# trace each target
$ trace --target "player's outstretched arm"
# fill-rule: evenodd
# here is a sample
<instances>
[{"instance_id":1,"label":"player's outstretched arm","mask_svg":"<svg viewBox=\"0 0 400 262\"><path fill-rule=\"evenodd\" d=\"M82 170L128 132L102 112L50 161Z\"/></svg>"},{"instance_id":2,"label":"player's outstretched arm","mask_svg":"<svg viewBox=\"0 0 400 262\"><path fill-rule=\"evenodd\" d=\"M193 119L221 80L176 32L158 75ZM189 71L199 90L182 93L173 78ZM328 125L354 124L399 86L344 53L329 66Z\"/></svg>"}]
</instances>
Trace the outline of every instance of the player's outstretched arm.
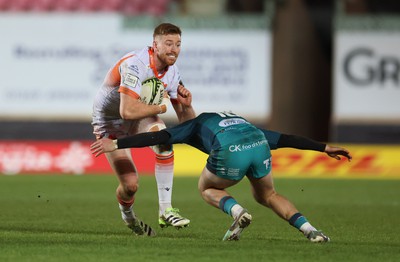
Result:
<instances>
[{"instance_id":1,"label":"player's outstretched arm","mask_svg":"<svg viewBox=\"0 0 400 262\"><path fill-rule=\"evenodd\" d=\"M161 131L141 133L136 135L113 140L106 138L99 139L90 146L91 151L93 155L98 156L104 153L115 151L116 149L131 148L137 148L157 145L160 144L164 144L170 139L170 135L166 130L161 130Z\"/></svg>"},{"instance_id":2,"label":"player's outstretched arm","mask_svg":"<svg viewBox=\"0 0 400 262\"><path fill-rule=\"evenodd\" d=\"M344 157L351 161L352 157L348 150L344 148L333 146L327 144L321 143L312 139L296 135L280 134L276 147L277 148L289 147L304 150L311 150L315 151L324 152L329 156L339 161L343 156ZM271 132L264 132L268 141L270 136L271 139L276 138L278 133L269 131Z\"/></svg>"},{"instance_id":3,"label":"player's outstretched arm","mask_svg":"<svg viewBox=\"0 0 400 262\"><path fill-rule=\"evenodd\" d=\"M352 160L352 156L347 149L339 147L334 146L326 145L325 149L325 153L329 156L338 160L342 159L341 158L341 156L347 158L349 162Z\"/></svg>"}]
</instances>

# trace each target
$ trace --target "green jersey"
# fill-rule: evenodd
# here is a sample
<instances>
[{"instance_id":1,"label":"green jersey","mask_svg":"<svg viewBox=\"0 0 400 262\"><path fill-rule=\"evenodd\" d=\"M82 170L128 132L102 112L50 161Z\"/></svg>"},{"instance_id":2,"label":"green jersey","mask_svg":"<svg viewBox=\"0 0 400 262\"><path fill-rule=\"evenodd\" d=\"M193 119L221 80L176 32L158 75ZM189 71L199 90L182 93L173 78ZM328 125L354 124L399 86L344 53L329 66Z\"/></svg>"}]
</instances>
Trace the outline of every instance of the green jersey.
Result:
<instances>
[{"instance_id":1,"label":"green jersey","mask_svg":"<svg viewBox=\"0 0 400 262\"><path fill-rule=\"evenodd\" d=\"M221 113L203 113L194 119L181 124L177 126L165 129L170 135L168 142L169 144L184 143L190 145L208 154L207 167L213 173L221 177L232 180L240 180L246 175L257 177L261 177L266 175L270 172L271 166L270 160L271 156L269 144L265 136L264 132L253 125L243 118L232 113L223 112ZM276 140L279 138L279 133L275 133Z\"/></svg>"}]
</instances>

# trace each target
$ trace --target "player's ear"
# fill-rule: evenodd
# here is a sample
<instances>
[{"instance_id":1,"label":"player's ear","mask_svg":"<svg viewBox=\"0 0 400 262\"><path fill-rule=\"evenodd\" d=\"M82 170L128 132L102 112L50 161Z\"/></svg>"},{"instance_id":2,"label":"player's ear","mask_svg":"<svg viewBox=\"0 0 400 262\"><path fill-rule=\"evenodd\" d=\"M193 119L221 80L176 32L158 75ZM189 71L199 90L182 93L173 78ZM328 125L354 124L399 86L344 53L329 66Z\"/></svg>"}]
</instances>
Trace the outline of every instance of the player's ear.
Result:
<instances>
[{"instance_id":1,"label":"player's ear","mask_svg":"<svg viewBox=\"0 0 400 262\"><path fill-rule=\"evenodd\" d=\"M157 37L153 38L153 49L157 48L157 46L159 42L159 38L156 36Z\"/></svg>"}]
</instances>

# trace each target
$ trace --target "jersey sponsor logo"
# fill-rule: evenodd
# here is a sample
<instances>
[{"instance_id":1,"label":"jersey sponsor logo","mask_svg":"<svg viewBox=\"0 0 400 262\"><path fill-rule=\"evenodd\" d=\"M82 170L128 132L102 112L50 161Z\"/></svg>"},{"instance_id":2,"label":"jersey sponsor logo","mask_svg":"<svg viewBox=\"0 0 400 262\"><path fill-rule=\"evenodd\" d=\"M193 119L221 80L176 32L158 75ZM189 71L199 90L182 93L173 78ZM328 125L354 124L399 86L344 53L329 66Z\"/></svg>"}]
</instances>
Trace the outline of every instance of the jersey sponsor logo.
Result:
<instances>
[{"instance_id":1,"label":"jersey sponsor logo","mask_svg":"<svg viewBox=\"0 0 400 262\"><path fill-rule=\"evenodd\" d=\"M263 160L263 164L265 164L267 170L268 170L271 164L271 158L268 159L267 158L264 162Z\"/></svg>"},{"instance_id":2,"label":"jersey sponsor logo","mask_svg":"<svg viewBox=\"0 0 400 262\"><path fill-rule=\"evenodd\" d=\"M232 152L243 151L241 149L241 145L232 145L230 146L229 147L229 151Z\"/></svg>"},{"instance_id":3,"label":"jersey sponsor logo","mask_svg":"<svg viewBox=\"0 0 400 262\"><path fill-rule=\"evenodd\" d=\"M137 72L135 73L139 74L139 69L137 65L131 65L127 68L130 69L132 71Z\"/></svg>"},{"instance_id":4,"label":"jersey sponsor logo","mask_svg":"<svg viewBox=\"0 0 400 262\"><path fill-rule=\"evenodd\" d=\"M268 143L267 140L260 140L255 142L254 142L250 144L242 144L230 145L228 148L230 152L239 152L249 150L256 147L264 145Z\"/></svg>"},{"instance_id":5,"label":"jersey sponsor logo","mask_svg":"<svg viewBox=\"0 0 400 262\"><path fill-rule=\"evenodd\" d=\"M129 87L135 87L138 81L138 78L132 74L128 73L123 77L123 84Z\"/></svg>"},{"instance_id":6,"label":"jersey sponsor logo","mask_svg":"<svg viewBox=\"0 0 400 262\"><path fill-rule=\"evenodd\" d=\"M229 126L241 124L248 123L247 121L241 118L232 118L228 119L223 119L223 120L219 122L219 126L223 127L227 127Z\"/></svg>"},{"instance_id":7,"label":"jersey sponsor logo","mask_svg":"<svg viewBox=\"0 0 400 262\"><path fill-rule=\"evenodd\" d=\"M224 175L231 177L235 177L239 175L240 175L240 169L238 168L228 168L227 173Z\"/></svg>"},{"instance_id":8,"label":"jersey sponsor logo","mask_svg":"<svg viewBox=\"0 0 400 262\"><path fill-rule=\"evenodd\" d=\"M240 169L238 168L227 168L227 169L223 167L219 168L217 168L217 174L230 177L235 177L239 175L240 175Z\"/></svg>"}]
</instances>

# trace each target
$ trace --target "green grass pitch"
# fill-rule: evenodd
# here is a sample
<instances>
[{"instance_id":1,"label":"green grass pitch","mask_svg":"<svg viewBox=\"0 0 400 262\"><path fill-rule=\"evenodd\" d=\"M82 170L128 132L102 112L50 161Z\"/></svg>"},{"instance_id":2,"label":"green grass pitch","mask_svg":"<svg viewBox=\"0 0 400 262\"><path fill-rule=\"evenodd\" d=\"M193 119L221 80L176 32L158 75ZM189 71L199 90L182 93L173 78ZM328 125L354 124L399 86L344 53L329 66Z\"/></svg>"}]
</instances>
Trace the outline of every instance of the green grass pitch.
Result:
<instances>
[{"instance_id":1,"label":"green grass pitch","mask_svg":"<svg viewBox=\"0 0 400 262\"><path fill-rule=\"evenodd\" d=\"M311 223L331 237L331 242L324 244L312 244L299 232L280 219L271 211L255 203L251 196L249 185L246 180L229 190L237 200L253 214L253 222L242 234L240 241L232 242L220 241L233 220L219 210L207 205L201 198L197 190L197 177L176 177L174 181L173 202L175 207L180 209L182 214L192 220L190 227L179 230L171 228L161 229L157 227L158 206L155 178L150 176L141 176L135 207L137 215L157 230L157 236L153 238L132 235L122 222L114 194L117 183L115 176L69 176L65 175L43 176L19 176L0 176L0 261L186 261L375 261L400 261L400 180L379 180L275 179L276 190L291 199L302 213L309 219Z\"/></svg>"}]
</instances>

